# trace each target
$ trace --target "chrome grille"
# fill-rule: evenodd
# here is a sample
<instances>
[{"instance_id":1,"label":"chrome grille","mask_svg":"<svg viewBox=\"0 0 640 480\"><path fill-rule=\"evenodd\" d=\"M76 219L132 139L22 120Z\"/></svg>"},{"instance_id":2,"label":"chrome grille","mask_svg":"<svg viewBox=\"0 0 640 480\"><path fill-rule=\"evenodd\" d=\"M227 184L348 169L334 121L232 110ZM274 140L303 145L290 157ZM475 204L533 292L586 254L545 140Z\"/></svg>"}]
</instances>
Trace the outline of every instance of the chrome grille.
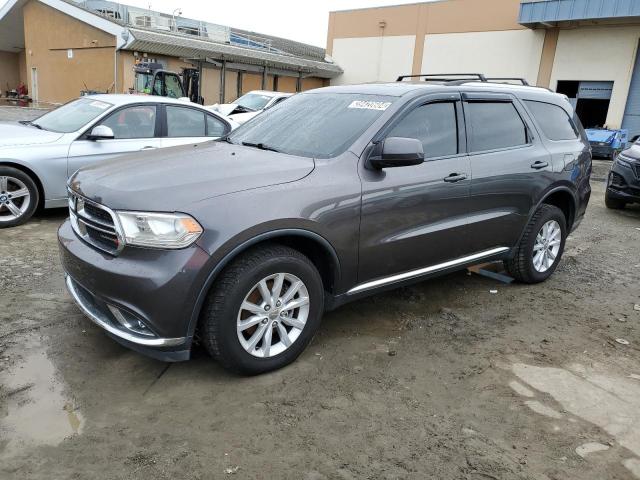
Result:
<instances>
[{"instance_id":1,"label":"chrome grille","mask_svg":"<svg viewBox=\"0 0 640 480\"><path fill-rule=\"evenodd\" d=\"M99 204L91 201L73 192L69 191L69 207L72 226L76 234L86 242L96 248L114 255L118 253L123 247L123 243L116 224L115 216L110 209Z\"/></svg>"}]
</instances>

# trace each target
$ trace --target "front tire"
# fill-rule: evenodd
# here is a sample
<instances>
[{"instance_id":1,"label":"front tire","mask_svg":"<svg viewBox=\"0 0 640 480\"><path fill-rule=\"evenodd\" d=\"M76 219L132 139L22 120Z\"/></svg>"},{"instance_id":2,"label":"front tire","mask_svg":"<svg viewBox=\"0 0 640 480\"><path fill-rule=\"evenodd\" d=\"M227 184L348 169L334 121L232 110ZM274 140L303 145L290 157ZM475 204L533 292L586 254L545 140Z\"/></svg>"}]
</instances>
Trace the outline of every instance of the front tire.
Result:
<instances>
[{"instance_id":1,"label":"front tire","mask_svg":"<svg viewBox=\"0 0 640 480\"><path fill-rule=\"evenodd\" d=\"M324 305L324 291L321 276L308 258L296 250L282 245L268 245L255 248L243 254L229 265L216 280L207 300L200 322L201 339L206 349L224 368L244 375L255 375L281 368L294 361L306 347L319 327Z\"/></svg>"},{"instance_id":2,"label":"front tire","mask_svg":"<svg viewBox=\"0 0 640 480\"><path fill-rule=\"evenodd\" d=\"M37 186L31 177L22 171L12 167L0 166L0 228L5 228L14 227L22 224L29 220L36 211L39 201L39 194Z\"/></svg>"},{"instance_id":3,"label":"front tire","mask_svg":"<svg viewBox=\"0 0 640 480\"><path fill-rule=\"evenodd\" d=\"M605 204L607 208L612 209L618 210L620 209L624 209L627 203L623 201L618 199L612 198L607 190L605 193Z\"/></svg>"},{"instance_id":4,"label":"front tire","mask_svg":"<svg viewBox=\"0 0 640 480\"><path fill-rule=\"evenodd\" d=\"M506 269L510 275L520 282L532 284L542 282L553 274L563 254L567 233L566 219L562 211L555 206L542 204L528 223L523 236L515 250L513 258L505 262Z\"/></svg>"}]
</instances>

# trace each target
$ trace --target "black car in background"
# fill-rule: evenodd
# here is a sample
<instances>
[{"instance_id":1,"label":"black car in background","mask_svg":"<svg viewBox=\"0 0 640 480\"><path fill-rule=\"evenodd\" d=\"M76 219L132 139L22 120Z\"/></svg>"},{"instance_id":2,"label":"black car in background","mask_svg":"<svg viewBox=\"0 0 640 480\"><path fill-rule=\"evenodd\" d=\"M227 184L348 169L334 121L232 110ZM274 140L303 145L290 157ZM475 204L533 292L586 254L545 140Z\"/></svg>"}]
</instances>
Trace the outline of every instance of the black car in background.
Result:
<instances>
[{"instance_id":1,"label":"black car in background","mask_svg":"<svg viewBox=\"0 0 640 480\"><path fill-rule=\"evenodd\" d=\"M623 151L614 160L607 181L607 187L605 195L605 203L608 208L613 209L623 209L627 204L636 203L640 203L640 145L634 142L631 147Z\"/></svg>"},{"instance_id":2,"label":"black car in background","mask_svg":"<svg viewBox=\"0 0 640 480\"><path fill-rule=\"evenodd\" d=\"M293 361L304 350L318 328L323 312L358 298L486 261L503 260L510 274L524 283L545 281L559 264L568 234L582 221L590 195L591 154L586 136L566 98L541 88L466 81L416 82L329 87L298 94L240 127L221 141L138 154L79 171L69 181L70 218L59 229L59 243L68 289L81 309L116 340L133 349L167 361L187 360L196 337L223 366L248 375L277 369Z\"/></svg>"}]
</instances>

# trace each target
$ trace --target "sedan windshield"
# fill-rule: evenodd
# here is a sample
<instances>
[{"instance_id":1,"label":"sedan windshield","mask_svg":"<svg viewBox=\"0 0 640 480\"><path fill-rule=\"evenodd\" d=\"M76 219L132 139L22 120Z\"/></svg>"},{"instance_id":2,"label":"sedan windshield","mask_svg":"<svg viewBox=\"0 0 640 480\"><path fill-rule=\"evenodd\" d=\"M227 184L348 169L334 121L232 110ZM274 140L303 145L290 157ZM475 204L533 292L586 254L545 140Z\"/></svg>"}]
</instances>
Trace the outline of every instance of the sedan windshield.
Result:
<instances>
[{"instance_id":1,"label":"sedan windshield","mask_svg":"<svg viewBox=\"0 0 640 480\"><path fill-rule=\"evenodd\" d=\"M88 98L81 98L66 104L40 117L32 123L45 130L62 133L69 133L77 131L112 107L112 104L105 102Z\"/></svg>"},{"instance_id":2,"label":"sedan windshield","mask_svg":"<svg viewBox=\"0 0 640 480\"><path fill-rule=\"evenodd\" d=\"M239 98L235 101L233 103L251 111L256 111L264 109L267 104L273 97L268 95L249 93Z\"/></svg>"},{"instance_id":3,"label":"sedan windshield","mask_svg":"<svg viewBox=\"0 0 640 480\"><path fill-rule=\"evenodd\" d=\"M242 144L268 150L272 150L288 154L316 158L331 158L342 153L395 101L397 97L373 95L330 93L314 93L312 94L299 94L266 111L234 131L226 140L232 143Z\"/></svg>"}]
</instances>

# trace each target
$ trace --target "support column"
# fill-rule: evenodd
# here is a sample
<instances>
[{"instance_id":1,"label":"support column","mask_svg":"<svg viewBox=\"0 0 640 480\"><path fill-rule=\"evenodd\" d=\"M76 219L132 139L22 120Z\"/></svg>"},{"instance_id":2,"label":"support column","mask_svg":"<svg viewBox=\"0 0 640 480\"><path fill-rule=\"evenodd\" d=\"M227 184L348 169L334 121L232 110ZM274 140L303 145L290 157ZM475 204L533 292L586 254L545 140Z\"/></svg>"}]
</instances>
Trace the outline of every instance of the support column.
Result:
<instances>
[{"instance_id":1,"label":"support column","mask_svg":"<svg viewBox=\"0 0 640 480\"><path fill-rule=\"evenodd\" d=\"M226 76L226 60L222 59L221 63L220 78L220 104L224 104L225 102L225 98Z\"/></svg>"},{"instance_id":2,"label":"support column","mask_svg":"<svg viewBox=\"0 0 640 480\"><path fill-rule=\"evenodd\" d=\"M263 68L262 74L261 85L261 89L264 90L266 89L267 79L267 67L266 64Z\"/></svg>"},{"instance_id":3,"label":"support column","mask_svg":"<svg viewBox=\"0 0 640 480\"><path fill-rule=\"evenodd\" d=\"M559 35L559 28L551 28L546 30L540 62L538 76L536 84L537 86L542 87L549 88L553 69Z\"/></svg>"},{"instance_id":4,"label":"support column","mask_svg":"<svg viewBox=\"0 0 640 480\"><path fill-rule=\"evenodd\" d=\"M298 93L302 91L302 72L299 72L297 79L296 86L296 92Z\"/></svg>"}]
</instances>

